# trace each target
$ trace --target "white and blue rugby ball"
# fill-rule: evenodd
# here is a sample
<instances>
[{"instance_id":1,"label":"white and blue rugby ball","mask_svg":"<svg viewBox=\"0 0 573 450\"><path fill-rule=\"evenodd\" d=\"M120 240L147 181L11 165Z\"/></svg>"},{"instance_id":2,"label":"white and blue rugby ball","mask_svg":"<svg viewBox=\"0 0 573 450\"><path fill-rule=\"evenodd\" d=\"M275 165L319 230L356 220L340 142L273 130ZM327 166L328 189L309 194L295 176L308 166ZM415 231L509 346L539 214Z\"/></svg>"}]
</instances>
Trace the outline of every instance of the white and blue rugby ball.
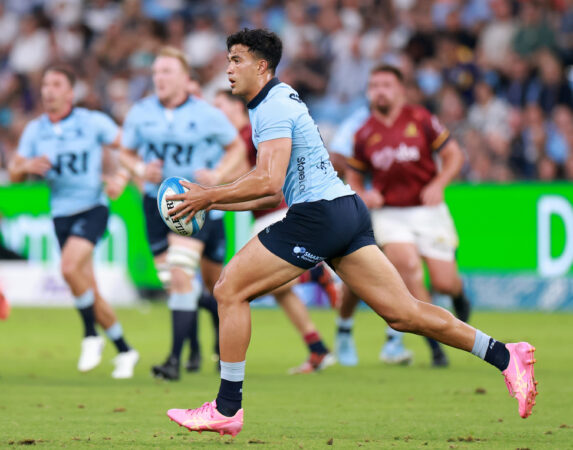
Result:
<instances>
[{"instance_id":1,"label":"white and blue rugby ball","mask_svg":"<svg viewBox=\"0 0 573 450\"><path fill-rule=\"evenodd\" d=\"M159 188L157 199L157 203L160 214L165 224L174 232L183 236L191 236L197 233L204 225L206 214L204 210L198 211L188 223L185 222L187 215L175 220L168 213L181 203L181 201L169 201L165 198L172 195L185 193L189 190L181 185L179 181L189 181L180 177L169 177L163 181Z\"/></svg>"}]
</instances>

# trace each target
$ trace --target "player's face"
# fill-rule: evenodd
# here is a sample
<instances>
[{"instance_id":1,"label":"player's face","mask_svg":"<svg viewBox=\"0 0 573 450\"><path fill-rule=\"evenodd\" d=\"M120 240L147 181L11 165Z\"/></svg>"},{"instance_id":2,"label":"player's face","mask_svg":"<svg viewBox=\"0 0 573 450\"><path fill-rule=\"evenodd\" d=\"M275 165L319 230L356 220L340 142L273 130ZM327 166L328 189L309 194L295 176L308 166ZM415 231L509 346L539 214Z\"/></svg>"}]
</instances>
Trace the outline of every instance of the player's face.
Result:
<instances>
[{"instance_id":1,"label":"player's face","mask_svg":"<svg viewBox=\"0 0 573 450\"><path fill-rule=\"evenodd\" d=\"M256 88L256 83L259 66L261 60L257 59L248 49L249 48L241 44L233 45L228 54L228 64L226 73L230 82L232 93L241 96L249 96L252 90Z\"/></svg>"},{"instance_id":2,"label":"player's face","mask_svg":"<svg viewBox=\"0 0 573 450\"><path fill-rule=\"evenodd\" d=\"M386 114L397 104L404 100L405 93L404 86L396 76L390 72L379 72L371 75L368 86L368 90L367 93L371 106L380 112Z\"/></svg>"},{"instance_id":3,"label":"player's face","mask_svg":"<svg viewBox=\"0 0 573 450\"><path fill-rule=\"evenodd\" d=\"M231 121L238 116L241 112L243 107L240 102L231 100L227 95L223 94L218 94L214 100L214 106L222 111L226 116Z\"/></svg>"},{"instance_id":4,"label":"player's face","mask_svg":"<svg viewBox=\"0 0 573 450\"><path fill-rule=\"evenodd\" d=\"M51 112L57 113L62 111L69 107L73 101L73 88L67 77L62 73L54 71L47 71L42 80L41 91L42 102L45 110L50 113Z\"/></svg>"},{"instance_id":5,"label":"player's face","mask_svg":"<svg viewBox=\"0 0 573 450\"><path fill-rule=\"evenodd\" d=\"M153 62L152 71L153 81L156 94L162 102L167 102L181 94L181 92L187 92L189 80L189 77L181 63L178 59L172 57L160 56Z\"/></svg>"}]
</instances>

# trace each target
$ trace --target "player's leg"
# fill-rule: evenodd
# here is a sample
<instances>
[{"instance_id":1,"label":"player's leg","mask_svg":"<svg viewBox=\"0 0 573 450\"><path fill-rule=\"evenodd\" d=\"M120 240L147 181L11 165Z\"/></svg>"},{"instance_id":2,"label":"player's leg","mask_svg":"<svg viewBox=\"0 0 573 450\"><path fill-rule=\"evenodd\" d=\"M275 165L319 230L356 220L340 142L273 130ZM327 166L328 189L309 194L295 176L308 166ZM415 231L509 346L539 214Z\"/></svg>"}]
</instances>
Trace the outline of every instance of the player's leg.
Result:
<instances>
[{"instance_id":1,"label":"player's leg","mask_svg":"<svg viewBox=\"0 0 573 450\"><path fill-rule=\"evenodd\" d=\"M0 284L0 320L7 320L10 314L10 305L7 300L4 293L2 286Z\"/></svg>"},{"instance_id":2,"label":"player's leg","mask_svg":"<svg viewBox=\"0 0 573 450\"><path fill-rule=\"evenodd\" d=\"M429 303L431 302L431 296L425 285L422 260L416 244L408 242L388 242L383 246L384 253L388 259L397 270L409 291L413 296L419 300ZM402 345L396 346L395 342L402 338L399 333L389 328L388 331L388 340L381 353L380 357L383 361L390 362L409 362L411 359L411 352L404 351ZM432 353L432 365L435 367L444 367L448 365L448 360L443 350L437 341L430 339L426 339L429 345ZM394 358L398 357L402 358L406 352L408 357L399 361Z\"/></svg>"},{"instance_id":3,"label":"player's leg","mask_svg":"<svg viewBox=\"0 0 573 450\"><path fill-rule=\"evenodd\" d=\"M89 258L83 266L84 275L86 279L90 279L93 287L94 297L94 309L96 322L103 328L108 338L114 345L118 353L113 362L115 367L111 377L118 379L123 379L132 378L136 364L139 360L139 353L128 344L123 332L123 328L110 304L102 297L97 286L93 264L93 258Z\"/></svg>"},{"instance_id":4,"label":"player's leg","mask_svg":"<svg viewBox=\"0 0 573 450\"><path fill-rule=\"evenodd\" d=\"M201 284L195 279L204 245L200 240L168 233L168 248L165 254L157 255L155 260L157 265L169 268L169 288L168 307L171 313L172 336L170 352L164 363L152 367L152 372L155 377L171 380L178 380L180 376L180 363L183 346L189 335L189 331L192 327L196 327L198 300L202 290Z\"/></svg>"},{"instance_id":5,"label":"player's leg","mask_svg":"<svg viewBox=\"0 0 573 450\"><path fill-rule=\"evenodd\" d=\"M157 377L169 380L179 380L181 350L192 323L196 320L198 298L201 290L201 284L194 281L203 248L203 242L170 233L159 214L156 199L145 195L143 206L146 222L146 232L147 236L159 277L168 293L168 307L171 314L172 336L170 352L164 363L152 366L152 374Z\"/></svg>"},{"instance_id":6,"label":"player's leg","mask_svg":"<svg viewBox=\"0 0 573 450\"><path fill-rule=\"evenodd\" d=\"M446 205L442 204L437 206L417 208L420 215L416 223L418 239L417 241L419 250L427 265L433 291L451 296L455 314L460 320L467 322L471 311L471 304L465 295L463 287L463 281L459 275L456 260L456 252L459 241L453 220Z\"/></svg>"},{"instance_id":7,"label":"player's leg","mask_svg":"<svg viewBox=\"0 0 573 450\"><path fill-rule=\"evenodd\" d=\"M353 316L356 308L360 300L350 289L347 285L343 283L342 288L342 299L336 324L337 328L335 340L335 350L338 361L341 365L348 366L354 366L358 364L358 357L352 334L353 324L354 326Z\"/></svg>"},{"instance_id":8,"label":"player's leg","mask_svg":"<svg viewBox=\"0 0 573 450\"><path fill-rule=\"evenodd\" d=\"M213 326L214 341L212 357L218 371L220 367L219 362L219 321L217 303L213 295L214 287L221 274L226 251L226 240L223 221L222 217L213 219L210 216L206 228L205 225L197 237L202 239L205 245L201 262L201 273L205 289L203 289L199 302L199 306L209 312ZM198 321L196 320L189 331L190 345L191 349L189 359L186 365L187 371L195 371L199 370L201 362L200 350L198 336Z\"/></svg>"},{"instance_id":9,"label":"player's leg","mask_svg":"<svg viewBox=\"0 0 573 450\"><path fill-rule=\"evenodd\" d=\"M337 288L335 280L326 264L323 262L316 265L316 266L305 272L298 278L297 282L300 283L315 282L323 289L327 296L331 307L335 309L340 308L341 296L338 288Z\"/></svg>"},{"instance_id":10,"label":"player's leg","mask_svg":"<svg viewBox=\"0 0 573 450\"><path fill-rule=\"evenodd\" d=\"M192 430L202 430L217 431L234 435L239 432L243 425L242 390L245 371L245 358L251 335L251 318L249 301L273 290L293 280L307 269L293 265L272 253L255 236L228 263L215 287L215 296L218 302L220 323L221 381L219 392L215 401L208 403L197 409L173 409L168 411L168 417Z\"/></svg>"},{"instance_id":11,"label":"player's leg","mask_svg":"<svg viewBox=\"0 0 573 450\"><path fill-rule=\"evenodd\" d=\"M471 304L464 291L463 281L459 274L456 261L446 261L438 259L425 257L424 260L426 264L433 289L437 292L441 294L449 295L452 299L455 314L461 321L468 322L471 311Z\"/></svg>"},{"instance_id":12,"label":"player's leg","mask_svg":"<svg viewBox=\"0 0 573 450\"><path fill-rule=\"evenodd\" d=\"M81 316L84 327L84 337L82 341L80 357L78 361L78 370L83 372L91 370L100 364L105 340L96 332L95 304L95 295L93 281L85 275L83 268L93 255L94 244L84 238L76 236L67 236L60 240L62 246L61 259L61 272L73 295L75 306Z\"/></svg>"},{"instance_id":13,"label":"player's leg","mask_svg":"<svg viewBox=\"0 0 573 450\"><path fill-rule=\"evenodd\" d=\"M518 399L520 415L525 418L530 414L537 394L533 371L533 355L534 347L524 342L506 345L461 321L442 308L415 299L409 292L396 270L377 247L370 245L361 248L343 257L333 260L333 265L338 274L366 303L395 329L404 332L410 332L432 338L447 345L470 352L498 368L504 374L506 382L511 394Z\"/></svg>"},{"instance_id":14,"label":"player's leg","mask_svg":"<svg viewBox=\"0 0 573 450\"><path fill-rule=\"evenodd\" d=\"M309 358L301 365L289 370L289 373L294 374L309 373L323 369L333 364L335 360L324 343L317 329L310 316L307 308L303 302L291 288L300 281L294 279L293 281L271 292L274 297L304 341L309 351Z\"/></svg>"}]
</instances>

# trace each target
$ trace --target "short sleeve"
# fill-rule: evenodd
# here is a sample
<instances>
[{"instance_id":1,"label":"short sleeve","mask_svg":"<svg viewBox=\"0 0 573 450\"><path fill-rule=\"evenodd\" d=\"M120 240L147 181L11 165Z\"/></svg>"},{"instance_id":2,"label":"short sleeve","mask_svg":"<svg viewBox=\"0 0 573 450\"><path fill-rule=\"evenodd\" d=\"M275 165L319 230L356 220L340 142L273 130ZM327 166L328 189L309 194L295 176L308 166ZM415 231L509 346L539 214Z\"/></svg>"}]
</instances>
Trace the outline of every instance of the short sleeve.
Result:
<instances>
[{"instance_id":1,"label":"short sleeve","mask_svg":"<svg viewBox=\"0 0 573 450\"><path fill-rule=\"evenodd\" d=\"M37 156L35 146L35 139L37 132L37 123L33 122L27 125L24 130L21 136L19 141L17 153L21 156L25 158L32 158Z\"/></svg>"},{"instance_id":2,"label":"short sleeve","mask_svg":"<svg viewBox=\"0 0 573 450\"><path fill-rule=\"evenodd\" d=\"M210 107L210 112L207 117L207 121L212 130L211 134L215 141L224 147L230 144L237 137L238 133L236 129L224 114L223 112L214 107Z\"/></svg>"},{"instance_id":3,"label":"short sleeve","mask_svg":"<svg viewBox=\"0 0 573 450\"><path fill-rule=\"evenodd\" d=\"M369 164L367 159L365 155L365 143L361 133L357 132L354 136L353 141L353 149L352 156L347 159L347 163L351 168L359 171L364 172L369 168Z\"/></svg>"},{"instance_id":4,"label":"short sleeve","mask_svg":"<svg viewBox=\"0 0 573 450\"><path fill-rule=\"evenodd\" d=\"M439 151L446 143L450 137L450 134L446 127L442 125L438 118L426 110L424 110L423 121L424 128L430 147L433 151Z\"/></svg>"},{"instance_id":5,"label":"short sleeve","mask_svg":"<svg viewBox=\"0 0 573 450\"><path fill-rule=\"evenodd\" d=\"M130 150L138 150L142 143L138 127L137 112L137 107L133 106L130 110L127 115L123 125L122 131L121 142L122 147L126 148Z\"/></svg>"},{"instance_id":6,"label":"short sleeve","mask_svg":"<svg viewBox=\"0 0 573 450\"><path fill-rule=\"evenodd\" d=\"M293 115L293 111L289 109L287 105L283 108L277 108L273 110L270 108L264 108L267 105L263 105L259 108L262 108L257 114L256 138L259 143L270 140L282 138L292 138L294 125ZM272 104L276 107L276 103Z\"/></svg>"},{"instance_id":7,"label":"short sleeve","mask_svg":"<svg viewBox=\"0 0 573 450\"><path fill-rule=\"evenodd\" d=\"M92 111L92 117L95 123L97 131L98 140L101 144L106 145L113 143L117 137L119 132L119 128L115 122L107 115L101 112L97 111Z\"/></svg>"}]
</instances>

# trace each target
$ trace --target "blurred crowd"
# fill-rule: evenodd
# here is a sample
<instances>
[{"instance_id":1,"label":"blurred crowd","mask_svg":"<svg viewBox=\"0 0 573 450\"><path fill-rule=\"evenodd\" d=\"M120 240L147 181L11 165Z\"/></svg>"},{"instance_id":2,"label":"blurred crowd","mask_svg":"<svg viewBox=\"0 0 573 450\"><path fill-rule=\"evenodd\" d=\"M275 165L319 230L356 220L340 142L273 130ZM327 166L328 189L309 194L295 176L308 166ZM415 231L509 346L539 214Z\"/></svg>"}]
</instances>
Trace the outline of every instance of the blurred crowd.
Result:
<instances>
[{"instance_id":1,"label":"blurred crowd","mask_svg":"<svg viewBox=\"0 0 573 450\"><path fill-rule=\"evenodd\" d=\"M40 113L39 84L43 69L52 62L68 62L77 72L76 96L78 104L110 113L120 124L132 103L151 91L150 65L158 48L165 44L184 49L193 69L193 76L208 101L219 88L227 88L225 36L243 27L266 27L278 33L284 41L284 55L278 71L279 78L293 86L307 103L327 142L343 119L366 104L365 89L370 69L379 62L395 64L404 71L410 101L423 104L436 113L459 141L468 158L461 179L473 181L554 180L573 178L573 0L200 0L4 0L0 2L0 179L6 182L5 169L26 123Z\"/></svg>"}]
</instances>

